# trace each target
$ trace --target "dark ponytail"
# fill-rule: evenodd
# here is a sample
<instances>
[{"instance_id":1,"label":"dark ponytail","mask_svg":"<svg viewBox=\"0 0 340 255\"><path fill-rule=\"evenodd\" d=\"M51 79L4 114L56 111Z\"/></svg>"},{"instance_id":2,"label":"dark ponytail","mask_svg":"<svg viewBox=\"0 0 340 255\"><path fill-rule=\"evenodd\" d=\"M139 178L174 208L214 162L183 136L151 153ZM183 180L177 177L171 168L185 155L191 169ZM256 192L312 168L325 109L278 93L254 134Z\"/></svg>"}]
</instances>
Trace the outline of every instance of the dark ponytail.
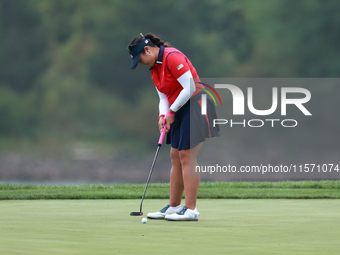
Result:
<instances>
[{"instance_id":1,"label":"dark ponytail","mask_svg":"<svg viewBox=\"0 0 340 255\"><path fill-rule=\"evenodd\" d=\"M128 46L128 50L131 51L145 39L149 39L150 40L150 44L149 42L148 46L153 47L160 47L161 45L164 47L171 47L171 45L169 43L161 41L159 37L157 37L153 34L151 33L149 33L144 36L141 33L141 35L134 38L132 40ZM145 53L145 50L143 49L142 53Z\"/></svg>"},{"instance_id":2,"label":"dark ponytail","mask_svg":"<svg viewBox=\"0 0 340 255\"><path fill-rule=\"evenodd\" d=\"M160 47L162 45L164 47L171 47L171 46L168 42L164 43L164 42L160 40L160 38L151 33L149 33L145 35L145 38L150 40L155 46Z\"/></svg>"}]
</instances>

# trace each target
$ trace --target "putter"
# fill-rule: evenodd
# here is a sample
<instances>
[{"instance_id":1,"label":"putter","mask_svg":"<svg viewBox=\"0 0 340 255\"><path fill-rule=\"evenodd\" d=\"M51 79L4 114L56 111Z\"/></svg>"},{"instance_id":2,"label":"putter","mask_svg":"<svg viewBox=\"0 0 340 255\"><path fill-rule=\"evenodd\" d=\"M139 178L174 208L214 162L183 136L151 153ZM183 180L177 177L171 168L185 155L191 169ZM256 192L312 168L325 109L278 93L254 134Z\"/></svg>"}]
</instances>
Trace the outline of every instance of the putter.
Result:
<instances>
[{"instance_id":1,"label":"putter","mask_svg":"<svg viewBox=\"0 0 340 255\"><path fill-rule=\"evenodd\" d=\"M143 195L141 200L140 207L140 211L138 212L131 212L130 215L133 216L142 216L143 214L142 210L142 206L146 191L151 177L156 160L160 149L164 139L166 132L166 122L161 133L158 143L158 145L154 158L150 171L146 184ZM168 116L166 115L164 119Z\"/></svg>"}]
</instances>

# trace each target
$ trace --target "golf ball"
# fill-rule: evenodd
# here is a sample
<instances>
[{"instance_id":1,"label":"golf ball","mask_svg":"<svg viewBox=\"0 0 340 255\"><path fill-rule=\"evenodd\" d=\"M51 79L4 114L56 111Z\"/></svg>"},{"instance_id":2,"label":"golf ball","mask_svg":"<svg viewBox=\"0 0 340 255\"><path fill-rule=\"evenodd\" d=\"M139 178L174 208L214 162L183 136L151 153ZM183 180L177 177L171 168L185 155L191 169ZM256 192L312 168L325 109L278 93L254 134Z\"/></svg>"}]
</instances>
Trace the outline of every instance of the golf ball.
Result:
<instances>
[{"instance_id":1,"label":"golf ball","mask_svg":"<svg viewBox=\"0 0 340 255\"><path fill-rule=\"evenodd\" d=\"M147 219L146 218L142 218L142 220L141 220L143 224L147 223Z\"/></svg>"}]
</instances>

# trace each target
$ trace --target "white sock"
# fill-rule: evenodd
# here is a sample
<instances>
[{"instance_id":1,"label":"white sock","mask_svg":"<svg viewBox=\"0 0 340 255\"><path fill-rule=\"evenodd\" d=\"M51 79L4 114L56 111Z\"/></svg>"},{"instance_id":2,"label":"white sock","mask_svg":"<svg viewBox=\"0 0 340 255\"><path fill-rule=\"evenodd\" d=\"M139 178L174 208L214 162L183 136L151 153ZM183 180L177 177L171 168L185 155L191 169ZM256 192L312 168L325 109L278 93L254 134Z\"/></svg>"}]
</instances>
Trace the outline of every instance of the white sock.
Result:
<instances>
[{"instance_id":1,"label":"white sock","mask_svg":"<svg viewBox=\"0 0 340 255\"><path fill-rule=\"evenodd\" d=\"M170 206L171 208L175 210L178 210L182 207L179 205L175 207Z\"/></svg>"},{"instance_id":2,"label":"white sock","mask_svg":"<svg viewBox=\"0 0 340 255\"><path fill-rule=\"evenodd\" d=\"M197 209L196 206L194 210L188 208L188 210L193 211L195 211L196 210L197 212Z\"/></svg>"}]
</instances>

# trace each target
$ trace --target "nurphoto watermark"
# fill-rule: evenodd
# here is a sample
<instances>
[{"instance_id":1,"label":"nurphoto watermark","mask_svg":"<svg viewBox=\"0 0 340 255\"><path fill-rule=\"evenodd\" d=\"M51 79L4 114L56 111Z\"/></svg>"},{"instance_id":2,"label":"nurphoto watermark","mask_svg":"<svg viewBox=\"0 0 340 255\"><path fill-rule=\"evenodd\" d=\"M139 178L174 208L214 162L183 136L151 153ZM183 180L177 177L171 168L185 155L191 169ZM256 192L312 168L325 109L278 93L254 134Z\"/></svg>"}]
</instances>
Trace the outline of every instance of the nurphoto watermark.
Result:
<instances>
[{"instance_id":1,"label":"nurphoto watermark","mask_svg":"<svg viewBox=\"0 0 340 255\"><path fill-rule=\"evenodd\" d=\"M210 121L210 126L220 128L220 136L205 140L196 165L192 167L192 174L199 175L204 178L212 178L223 181L234 180L276 180L305 179L307 175L311 179L340 179L339 163L340 145L337 139L340 122L339 118L340 104L338 98L340 94L340 79L336 78L201 78L194 81L204 86L200 98L201 111L200 115ZM217 113L212 119L210 115L213 106ZM191 123L196 123L194 118ZM192 125L193 130L196 125ZM314 165L314 169L309 168Z\"/></svg>"}]
</instances>

